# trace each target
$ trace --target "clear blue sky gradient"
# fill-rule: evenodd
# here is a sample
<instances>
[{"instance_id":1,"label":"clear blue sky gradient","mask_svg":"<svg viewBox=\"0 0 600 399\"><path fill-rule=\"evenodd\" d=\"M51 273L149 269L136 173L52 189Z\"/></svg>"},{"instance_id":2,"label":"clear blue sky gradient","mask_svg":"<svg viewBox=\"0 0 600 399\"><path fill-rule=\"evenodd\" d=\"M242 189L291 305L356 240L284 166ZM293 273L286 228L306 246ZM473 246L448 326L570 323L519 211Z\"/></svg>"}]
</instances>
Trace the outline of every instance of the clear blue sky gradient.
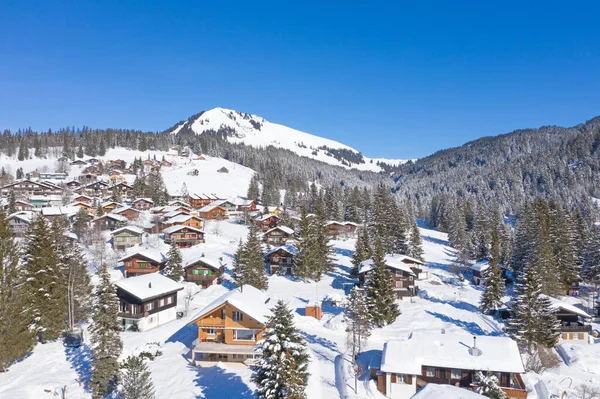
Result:
<instances>
[{"instance_id":1,"label":"clear blue sky gradient","mask_svg":"<svg viewBox=\"0 0 600 399\"><path fill-rule=\"evenodd\" d=\"M596 2L484 2L429 1L421 2L344 2L136 1L56 1L4 1L0 3L0 129L26 127L43 130L65 126L117 127L161 131L199 111L219 106L259 114L267 119L351 145L367 155L395 158L418 157L486 135L505 133L518 128L558 125L571 126L600 114L600 4Z\"/></svg>"}]
</instances>

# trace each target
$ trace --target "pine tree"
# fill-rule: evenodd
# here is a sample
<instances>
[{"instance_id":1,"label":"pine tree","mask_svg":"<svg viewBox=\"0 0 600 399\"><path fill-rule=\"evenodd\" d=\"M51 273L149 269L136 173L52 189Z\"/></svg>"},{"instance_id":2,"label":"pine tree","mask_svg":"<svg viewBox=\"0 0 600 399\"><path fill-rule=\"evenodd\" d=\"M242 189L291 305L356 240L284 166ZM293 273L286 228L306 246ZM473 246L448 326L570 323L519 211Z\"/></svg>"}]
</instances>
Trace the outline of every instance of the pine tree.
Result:
<instances>
[{"instance_id":1,"label":"pine tree","mask_svg":"<svg viewBox=\"0 0 600 399\"><path fill-rule=\"evenodd\" d=\"M121 373L122 385L122 395L123 399L155 399L155 390L150 373L142 357L138 356L129 356L125 361L123 365L125 371Z\"/></svg>"},{"instance_id":2,"label":"pine tree","mask_svg":"<svg viewBox=\"0 0 600 399\"><path fill-rule=\"evenodd\" d=\"M312 265L311 276L310 277L319 282L323 275L332 271L334 267L332 256L333 249L329 243L330 239L328 228L326 225L326 216L322 201L319 201L316 205L315 211L316 215L313 219L310 227L311 235L310 239L311 243L310 249L313 253L312 257L313 261Z\"/></svg>"},{"instance_id":3,"label":"pine tree","mask_svg":"<svg viewBox=\"0 0 600 399\"><path fill-rule=\"evenodd\" d=\"M77 158L81 158L80 159L84 157L84 154L83 149L81 145L79 145L76 153Z\"/></svg>"},{"instance_id":4,"label":"pine tree","mask_svg":"<svg viewBox=\"0 0 600 399\"><path fill-rule=\"evenodd\" d=\"M515 339L527 346L528 350L531 352L536 344L541 344L547 347L554 347L558 339L559 332L558 329L559 325L550 303L549 299L542 294L543 287L540 276L534 268L530 267L526 267L519 283L518 283L515 291L516 295L512 309L512 316L508 323L508 330Z\"/></svg>"},{"instance_id":5,"label":"pine tree","mask_svg":"<svg viewBox=\"0 0 600 399\"><path fill-rule=\"evenodd\" d=\"M475 380L477 384L477 393L488 398L495 399L506 399L507 397L503 390L500 388L498 378L493 374L489 372L485 376L481 371L477 371L475 375Z\"/></svg>"},{"instance_id":6,"label":"pine tree","mask_svg":"<svg viewBox=\"0 0 600 399\"><path fill-rule=\"evenodd\" d=\"M347 342L347 346L350 350L352 354L353 365L356 366L356 359L358 355L366 345L367 340L371 332L370 316L366 298L364 293L354 288L350 293L346 300L345 305L344 320L346 324ZM357 390L357 376L355 373L355 393Z\"/></svg>"},{"instance_id":7,"label":"pine tree","mask_svg":"<svg viewBox=\"0 0 600 399\"><path fill-rule=\"evenodd\" d=\"M261 245L254 226L251 226L245 244L241 243L236 254L236 259L234 273L234 277L237 287L241 286L245 284L249 284L261 290L268 290L268 280L266 275L265 262L261 249Z\"/></svg>"},{"instance_id":8,"label":"pine tree","mask_svg":"<svg viewBox=\"0 0 600 399\"><path fill-rule=\"evenodd\" d=\"M58 338L63 330L67 325L67 293L64 281L64 262L57 255L53 232L44 218L40 216L33 221L28 235L24 253L23 275L24 279L23 290L28 301L28 305L25 316L28 321L31 330L35 332L42 343Z\"/></svg>"},{"instance_id":9,"label":"pine tree","mask_svg":"<svg viewBox=\"0 0 600 399\"><path fill-rule=\"evenodd\" d=\"M366 283L367 302L372 324L377 327L381 327L393 323L400 314L400 311L396 302L396 297L392 283L393 279L389 272L386 268L383 249L381 242L377 236L373 261L373 269L368 272L368 279Z\"/></svg>"},{"instance_id":10,"label":"pine tree","mask_svg":"<svg viewBox=\"0 0 600 399\"><path fill-rule=\"evenodd\" d=\"M258 177L255 173L251 178L247 193L247 199L257 201L260 197L258 181Z\"/></svg>"},{"instance_id":11,"label":"pine tree","mask_svg":"<svg viewBox=\"0 0 600 399\"><path fill-rule=\"evenodd\" d=\"M262 338L257 344L257 350L261 352L261 357L253 368L251 380L257 385L256 394L257 398L268 399L282 398L295 399L306 398L305 389L309 375L307 371L308 363L308 355L306 351L306 344L300 333L294 325L294 316L292 310L280 299L273 310L265 325L267 329Z\"/></svg>"},{"instance_id":12,"label":"pine tree","mask_svg":"<svg viewBox=\"0 0 600 399\"><path fill-rule=\"evenodd\" d=\"M23 310L26 305L26 300L22 288L21 276L19 272L19 248L13 236L12 230L4 212L0 210L0 372L4 371L15 361L25 356L31 349L33 345L33 337L28 328L27 321L23 316Z\"/></svg>"},{"instance_id":13,"label":"pine tree","mask_svg":"<svg viewBox=\"0 0 600 399\"><path fill-rule=\"evenodd\" d=\"M480 311L483 313L490 313L499 309L502 305L502 298L505 292L505 286L504 279L502 275L502 271L499 264L500 253L499 238L496 226L494 226L492 230L491 245L491 254L489 262L489 267L486 273L484 284L484 292L482 295L480 302Z\"/></svg>"},{"instance_id":14,"label":"pine tree","mask_svg":"<svg viewBox=\"0 0 600 399\"><path fill-rule=\"evenodd\" d=\"M424 251L422 247L422 241L419 230L416 220L411 223L411 228L407 255L419 260L423 262L424 261L423 254L424 256Z\"/></svg>"},{"instance_id":15,"label":"pine tree","mask_svg":"<svg viewBox=\"0 0 600 399\"><path fill-rule=\"evenodd\" d=\"M75 214L75 219L73 223L73 232L79 237L77 238L82 238L85 233L88 229L89 214L82 208Z\"/></svg>"},{"instance_id":16,"label":"pine tree","mask_svg":"<svg viewBox=\"0 0 600 399\"><path fill-rule=\"evenodd\" d=\"M12 191L9 193L8 202L8 213L11 214L15 213L17 211L16 204L16 200L14 191Z\"/></svg>"},{"instance_id":17,"label":"pine tree","mask_svg":"<svg viewBox=\"0 0 600 399\"><path fill-rule=\"evenodd\" d=\"M114 391L118 383L119 377L119 363L118 359L121 353L123 345L119 333L121 328L117 318L119 302L114 285L110 281L110 275L104 266L99 273L100 282L95 291L95 300L92 313L92 322L89 328L91 333L92 367L90 384L92 388L94 398L100 398Z\"/></svg>"},{"instance_id":18,"label":"pine tree","mask_svg":"<svg viewBox=\"0 0 600 399\"><path fill-rule=\"evenodd\" d=\"M247 262L245 254L245 247L244 243L240 240L234 259L233 266L233 271L232 276L234 280L237 287L239 287L248 283L246 280L246 264Z\"/></svg>"},{"instance_id":19,"label":"pine tree","mask_svg":"<svg viewBox=\"0 0 600 399\"><path fill-rule=\"evenodd\" d=\"M175 281L179 281L183 278L183 274L182 257L179 247L176 242L172 242L171 246L167 254L167 260L163 272L165 276Z\"/></svg>"},{"instance_id":20,"label":"pine tree","mask_svg":"<svg viewBox=\"0 0 600 399\"><path fill-rule=\"evenodd\" d=\"M312 262L313 262L311 248L312 243L311 236L312 233L311 228L311 223L308 217L306 207L302 206L301 210L300 221L298 227L295 231L296 238L298 242L298 252L294 259L294 274L305 281L311 276Z\"/></svg>"},{"instance_id":21,"label":"pine tree","mask_svg":"<svg viewBox=\"0 0 600 399\"><path fill-rule=\"evenodd\" d=\"M477 260L487 259L489 256L489 246L490 242L489 225L490 224L487 215L486 210L480 206L477 211L477 218L475 222L475 227L472 235L473 257Z\"/></svg>"},{"instance_id":22,"label":"pine tree","mask_svg":"<svg viewBox=\"0 0 600 399\"><path fill-rule=\"evenodd\" d=\"M366 227L360 229L357 239L356 238L355 250L352 256L352 261L351 276L358 276L359 272L360 263L371 258L373 254L370 246L368 232Z\"/></svg>"}]
</instances>

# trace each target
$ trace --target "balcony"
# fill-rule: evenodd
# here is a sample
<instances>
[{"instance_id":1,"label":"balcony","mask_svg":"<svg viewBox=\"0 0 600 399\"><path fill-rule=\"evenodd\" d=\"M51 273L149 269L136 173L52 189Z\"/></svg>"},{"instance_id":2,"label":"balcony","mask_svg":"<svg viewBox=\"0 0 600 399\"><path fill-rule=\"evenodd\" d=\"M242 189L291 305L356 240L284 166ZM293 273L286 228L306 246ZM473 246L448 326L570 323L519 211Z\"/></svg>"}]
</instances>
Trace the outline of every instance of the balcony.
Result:
<instances>
[{"instance_id":1,"label":"balcony","mask_svg":"<svg viewBox=\"0 0 600 399\"><path fill-rule=\"evenodd\" d=\"M592 326L589 324L586 325L582 323L577 322L573 322L569 323L562 323L559 329L562 332L585 332L590 333L592 330Z\"/></svg>"},{"instance_id":2,"label":"balcony","mask_svg":"<svg viewBox=\"0 0 600 399\"><path fill-rule=\"evenodd\" d=\"M144 313L135 313L123 312L119 312L118 315L118 317L130 319L140 319L146 316L145 315Z\"/></svg>"}]
</instances>

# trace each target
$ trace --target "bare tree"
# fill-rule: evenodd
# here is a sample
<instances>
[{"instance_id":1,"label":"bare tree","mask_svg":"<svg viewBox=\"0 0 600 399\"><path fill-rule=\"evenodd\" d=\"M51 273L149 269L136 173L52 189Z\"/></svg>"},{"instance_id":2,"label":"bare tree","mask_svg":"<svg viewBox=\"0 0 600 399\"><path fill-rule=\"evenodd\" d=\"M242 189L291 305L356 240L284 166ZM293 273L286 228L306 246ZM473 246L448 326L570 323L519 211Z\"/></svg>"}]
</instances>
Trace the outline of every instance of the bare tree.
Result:
<instances>
[{"instance_id":1,"label":"bare tree","mask_svg":"<svg viewBox=\"0 0 600 399\"><path fill-rule=\"evenodd\" d=\"M593 385L581 384L575 389L574 398L579 399L600 399L600 389Z\"/></svg>"}]
</instances>

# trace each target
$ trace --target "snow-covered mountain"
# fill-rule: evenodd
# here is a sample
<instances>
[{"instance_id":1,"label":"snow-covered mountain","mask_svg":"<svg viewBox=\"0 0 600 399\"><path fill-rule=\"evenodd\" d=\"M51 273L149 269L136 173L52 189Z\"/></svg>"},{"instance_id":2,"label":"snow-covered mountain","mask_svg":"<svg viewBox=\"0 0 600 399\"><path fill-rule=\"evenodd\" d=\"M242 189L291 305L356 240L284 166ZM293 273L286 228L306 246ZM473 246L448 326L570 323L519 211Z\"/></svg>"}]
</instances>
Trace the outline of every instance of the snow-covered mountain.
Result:
<instances>
[{"instance_id":1,"label":"snow-covered mountain","mask_svg":"<svg viewBox=\"0 0 600 399\"><path fill-rule=\"evenodd\" d=\"M201 134L209 132L218 132L224 134L229 141L259 147L273 146L290 150L300 155L322 161L331 164L362 170L381 171L378 162L396 166L406 161L380 158L368 158L362 155L358 150L333 140L320 137L278 124L270 122L259 116L222 108L215 108L208 111L203 112L176 126L170 133L175 134L179 132L184 128L189 128L196 134Z\"/></svg>"}]
</instances>

